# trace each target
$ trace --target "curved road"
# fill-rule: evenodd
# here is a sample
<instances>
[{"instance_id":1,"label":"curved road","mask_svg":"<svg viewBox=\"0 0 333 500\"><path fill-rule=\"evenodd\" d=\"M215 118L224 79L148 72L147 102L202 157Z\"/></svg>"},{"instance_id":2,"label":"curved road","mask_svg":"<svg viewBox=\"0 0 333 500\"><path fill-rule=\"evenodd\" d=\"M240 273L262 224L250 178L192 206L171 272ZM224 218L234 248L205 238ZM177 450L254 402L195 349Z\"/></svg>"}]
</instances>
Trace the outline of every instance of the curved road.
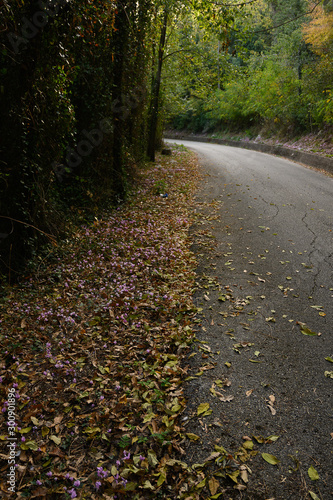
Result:
<instances>
[{"instance_id":1,"label":"curved road","mask_svg":"<svg viewBox=\"0 0 333 500\"><path fill-rule=\"evenodd\" d=\"M250 468L247 488L231 498L291 500L311 498L309 491L323 500L333 499L333 412L332 408L333 366L333 350L333 178L295 163L262 153L220 145L171 140L195 151L203 168L204 181L197 196L196 210L197 221L193 228L194 250L198 257L198 289L193 300L202 310L197 336L212 349L210 360L215 364L214 370L208 370L188 383L189 411L195 413L198 403L209 402L214 414L205 418L210 425L202 425L190 418L191 431L200 435L203 443L202 457L195 456L195 461L205 459L216 442L235 453L247 436L259 453L246 463ZM212 393L211 388L221 391L213 382L217 379L224 381L223 392L227 400L222 401ZM200 349L191 361L195 372L204 364ZM273 455L280 460L276 466L263 460L262 452ZM319 479L311 480L308 471L312 466L319 475ZM270 435L279 436L276 441L259 443Z\"/></svg>"}]
</instances>

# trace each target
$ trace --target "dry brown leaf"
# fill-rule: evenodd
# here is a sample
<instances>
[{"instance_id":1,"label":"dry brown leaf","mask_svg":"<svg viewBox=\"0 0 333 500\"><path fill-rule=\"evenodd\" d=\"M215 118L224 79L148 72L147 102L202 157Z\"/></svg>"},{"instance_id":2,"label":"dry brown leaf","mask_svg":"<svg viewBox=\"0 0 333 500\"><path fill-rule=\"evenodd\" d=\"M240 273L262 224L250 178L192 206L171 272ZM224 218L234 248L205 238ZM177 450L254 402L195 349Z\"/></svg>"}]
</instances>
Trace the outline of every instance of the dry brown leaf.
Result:
<instances>
[{"instance_id":1,"label":"dry brown leaf","mask_svg":"<svg viewBox=\"0 0 333 500\"><path fill-rule=\"evenodd\" d=\"M253 393L254 389L250 389L252 390L248 390L246 393L247 398L248 397Z\"/></svg>"},{"instance_id":2,"label":"dry brown leaf","mask_svg":"<svg viewBox=\"0 0 333 500\"><path fill-rule=\"evenodd\" d=\"M215 495L219 487L219 481L217 480L214 477L210 479L209 482L208 482L211 495Z\"/></svg>"},{"instance_id":3,"label":"dry brown leaf","mask_svg":"<svg viewBox=\"0 0 333 500\"><path fill-rule=\"evenodd\" d=\"M248 483L249 479L248 478L248 474L247 470L245 466L241 466L240 469L240 476L243 481L243 482Z\"/></svg>"},{"instance_id":4,"label":"dry brown leaf","mask_svg":"<svg viewBox=\"0 0 333 500\"><path fill-rule=\"evenodd\" d=\"M247 487L244 485L238 484L234 486L234 489L241 491L245 490Z\"/></svg>"},{"instance_id":5,"label":"dry brown leaf","mask_svg":"<svg viewBox=\"0 0 333 500\"><path fill-rule=\"evenodd\" d=\"M222 402L229 402L233 400L234 398L234 396L230 396L232 395L228 396L225 396L219 397L219 400Z\"/></svg>"},{"instance_id":6,"label":"dry brown leaf","mask_svg":"<svg viewBox=\"0 0 333 500\"><path fill-rule=\"evenodd\" d=\"M273 416L276 415L276 411L272 406L268 405L267 405Z\"/></svg>"},{"instance_id":7,"label":"dry brown leaf","mask_svg":"<svg viewBox=\"0 0 333 500\"><path fill-rule=\"evenodd\" d=\"M214 460L220 456L222 454L219 452L212 452L206 460L205 458L205 462L212 460Z\"/></svg>"}]
</instances>

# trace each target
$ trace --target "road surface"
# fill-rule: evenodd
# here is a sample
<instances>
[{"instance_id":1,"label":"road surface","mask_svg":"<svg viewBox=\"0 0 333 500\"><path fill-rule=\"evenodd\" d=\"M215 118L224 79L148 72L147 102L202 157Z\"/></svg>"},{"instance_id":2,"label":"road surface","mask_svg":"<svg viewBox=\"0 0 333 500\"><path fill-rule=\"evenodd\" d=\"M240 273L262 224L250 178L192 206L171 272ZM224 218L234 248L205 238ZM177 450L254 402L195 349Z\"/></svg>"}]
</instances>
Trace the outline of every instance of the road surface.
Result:
<instances>
[{"instance_id":1,"label":"road surface","mask_svg":"<svg viewBox=\"0 0 333 500\"><path fill-rule=\"evenodd\" d=\"M196 197L196 222L192 228L193 248L198 257L198 288L193 299L200 310L197 337L211 349L207 360L199 343L191 362L194 374L205 364L213 363L215 369L207 369L188 383L189 417L194 417L198 404L208 402L213 413L199 422L197 418L189 418L188 431L196 433L202 438L202 456L197 456L196 447L189 446L187 453L197 462L206 458L216 443L235 453L245 441L253 442L253 450L258 452L255 457L245 457L249 482L239 481L248 488L224 498L273 499L278 500L311 498L310 492L325 500L333 498L333 414L332 403L333 377L333 316L333 178L295 163L266 154L225 146L203 143L172 140L168 142L182 144L196 152L203 170L203 183ZM262 453L272 455L280 461L274 466L263 458ZM264 442L270 435L279 437Z\"/></svg>"}]
</instances>

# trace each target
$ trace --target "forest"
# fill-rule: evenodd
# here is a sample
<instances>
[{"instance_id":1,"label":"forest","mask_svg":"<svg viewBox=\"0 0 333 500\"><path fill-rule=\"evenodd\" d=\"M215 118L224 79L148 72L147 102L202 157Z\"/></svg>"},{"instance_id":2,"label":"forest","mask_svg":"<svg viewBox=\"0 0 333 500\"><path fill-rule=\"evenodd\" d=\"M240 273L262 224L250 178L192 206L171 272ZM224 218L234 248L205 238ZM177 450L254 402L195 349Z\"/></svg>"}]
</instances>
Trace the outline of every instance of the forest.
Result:
<instances>
[{"instance_id":1,"label":"forest","mask_svg":"<svg viewBox=\"0 0 333 500\"><path fill-rule=\"evenodd\" d=\"M214 32L208 32L203 20L188 16L174 33L175 50L181 50L182 54L172 60L168 70L169 80L166 85L166 94L169 123L173 128L190 130L194 132L213 131L226 129L243 130L265 126L267 131L284 133L291 136L325 128L330 129L333 123L332 79L333 35L333 3L302 0L260 0L244 5L228 27L217 27ZM174 73L177 77L171 78Z\"/></svg>"},{"instance_id":2,"label":"forest","mask_svg":"<svg viewBox=\"0 0 333 500\"><path fill-rule=\"evenodd\" d=\"M264 127L273 133L279 130L290 135L316 130L331 130L333 122L332 76L333 42L333 0L276 0L230 1L193 0L189 1L123 0L4 0L1 7L0 132L1 142L0 187L0 270L5 280L14 281L27 263L42 252L46 243L55 245L58 238L66 236L73 220L93 218L101 206L121 204L132 185L138 168L145 160L154 161L156 149L160 148L164 128L185 129L196 132L236 129L245 131Z\"/></svg>"}]
</instances>

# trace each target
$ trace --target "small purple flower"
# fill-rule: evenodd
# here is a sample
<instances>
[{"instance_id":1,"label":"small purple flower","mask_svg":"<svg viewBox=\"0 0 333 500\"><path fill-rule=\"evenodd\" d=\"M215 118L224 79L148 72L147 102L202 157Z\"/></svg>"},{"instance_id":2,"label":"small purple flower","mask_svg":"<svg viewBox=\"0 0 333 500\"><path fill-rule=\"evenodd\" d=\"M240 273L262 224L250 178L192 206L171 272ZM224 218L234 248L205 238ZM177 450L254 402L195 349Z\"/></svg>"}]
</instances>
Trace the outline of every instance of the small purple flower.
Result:
<instances>
[{"instance_id":1,"label":"small purple flower","mask_svg":"<svg viewBox=\"0 0 333 500\"><path fill-rule=\"evenodd\" d=\"M22 442L26 442L24 441L26 440L24 436L22 436L21 439Z\"/></svg>"},{"instance_id":2,"label":"small purple flower","mask_svg":"<svg viewBox=\"0 0 333 500\"><path fill-rule=\"evenodd\" d=\"M95 489L98 490L100 487L102 483L100 481L96 481L95 485Z\"/></svg>"},{"instance_id":3,"label":"small purple flower","mask_svg":"<svg viewBox=\"0 0 333 500\"><path fill-rule=\"evenodd\" d=\"M49 477L53 477L51 476L53 475L51 471L50 471L45 474Z\"/></svg>"},{"instance_id":4,"label":"small purple flower","mask_svg":"<svg viewBox=\"0 0 333 500\"><path fill-rule=\"evenodd\" d=\"M76 498L77 496L76 490L73 488L67 491L71 496L71 498Z\"/></svg>"},{"instance_id":5,"label":"small purple flower","mask_svg":"<svg viewBox=\"0 0 333 500\"><path fill-rule=\"evenodd\" d=\"M124 455L123 460L129 460L131 455L130 452L126 452L124 449L124 453L123 451Z\"/></svg>"},{"instance_id":6,"label":"small purple flower","mask_svg":"<svg viewBox=\"0 0 333 500\"><path fill-rule=\"evenodd\" d=\"M77 487L81 486L80 485L80 481L78 480L77 480L74 482L74 486Z\"/></svg>"},{"instance_id":7,"label":"small purple flower","mask_svg":"<svg viewBox=\"0 0 333 500\"><path fill-rule=\"evenodd\" d=\"M36 483L38 486L42 485L42 482L39 480L37 480Z\"/></svg>"},{"instance_id":8,"label":"small purple flower","mask_svg":"<svg viewBox=\"0 0 333 500\"><path fill-rule=\"evenodd\" d=\"M145 457L141 455L140 455L139 459L142 461L145 460Z\"/></svg>"},{"instance_id":9,"label":"small purple flower","mask_svg":"<svg viewBox=\"0 0 333 500\"><path fill-rule=\"evenodd\" d=\"M103 467L97 467L97 473L98 477L102 478L106 478L108 475L108 471L104 470L103 471Z\"/></svg>"}]
</instances>

